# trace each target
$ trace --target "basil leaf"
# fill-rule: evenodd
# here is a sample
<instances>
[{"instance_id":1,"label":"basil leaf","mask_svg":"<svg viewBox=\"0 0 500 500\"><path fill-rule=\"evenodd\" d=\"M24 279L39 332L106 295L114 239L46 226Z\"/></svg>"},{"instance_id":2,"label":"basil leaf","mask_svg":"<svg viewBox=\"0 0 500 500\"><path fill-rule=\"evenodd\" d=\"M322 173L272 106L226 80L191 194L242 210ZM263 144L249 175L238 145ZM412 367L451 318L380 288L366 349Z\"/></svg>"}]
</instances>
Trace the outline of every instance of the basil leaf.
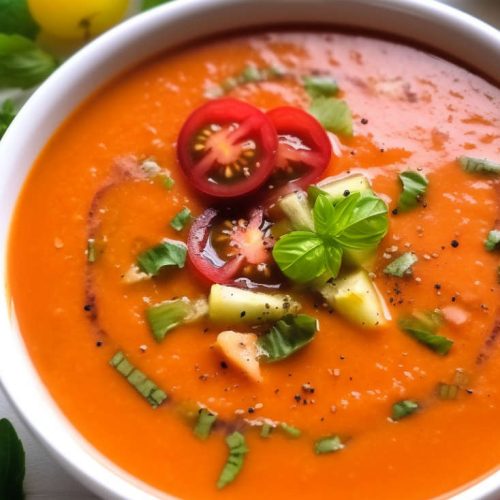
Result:
<instances>
[{"instance_id":1,"label":"basil leaf","mask_svg":"<svg viewBox=\"0 0 500 500\"><path fill-rule=\"evenodd\" d=\"M37 45L29 39L19 35L8 35L0 33L0 88L17 88L27 89L39 83L49 76L57 67L57 63L54 57L37 47Z\"/></svg>"},{"instance_id":2,"label":"basil leaf","mask_svg":"<svg viewBox=\"0 0 500 500\"><path fill-rule=\"evenodd\" d=\"M39 30L39 26L36 23L31 15L28 5L27 0L0 0L0 33L9 34L16 34L21 35L34 40Z\"/></svg>"},{"instance_id":3,"label":"basil leaf","mask_svg":"<svg viewBox=\"0 0 500 500\"><path fill-rule=\"evenodd\" d=\"M185 263L187 248L183 242L172 240L166 240L160 244L140 254L137 259L137 265L141 270L151 276L156 276L163 267L176 266L179 268L183 268Z\"/></svg>"},{"instance_id":4,"label":"basil leaf","mask_svg":"<svg viewBox=\"0 0 500 500\"><path fill-rule=\"evenodd\" d=\"M207 408L201 408L198 413L198 419L196 425L194 429L194 433L198 438L202 440L206 440L209 436L213 426L217 418L217 414L211 413Z\"/></svg>"},{"instance_id":5,"label":"basil leaf","mask_svg":"<svg viewBox=\"0 0 500 500\"><path fill-rule=\"evenodd\" d=\"M308 231L294 231L281 237L275 245L272 253L274 259L284 274L291 279L299 283L305 283L316 278L325 272L326 268L325 247L322 239L312 232Z\"/></svg>"},{"instance_id":6,"label":"basil leaf","mask_svg":"<svg viewBox=\"0 0 500 500\"><path fill-rule=\"evenodd\" d=\"M315 231L322 236L330 234L332 224L335 220L336 211L331 200L327 195L319 194L316 199L313 210L313 215Z\"/></svg>"},{"instance_id":7,"label":"basil leaf","mask_svg":"<svg viewBox=\"0 0 500 500\"><path fill-rule=\"evenodd\" d=\"M171 1L172 0L142 0L141 11L145 11Z\"/></svg>"},{"instance_id":8,"label":"basil leaf","mask_svg":"<svg viewBox=\"0 0 500 500\"><path fill-rule=\"evenodd\" d=\"M407 211L417 206L417 205L427 190L428 182L426 177L417 172L411 171L407 171L400 174L399 177L403 187L403 192L401 193L398 205L398 210L402 212Z\"/></svg>"},{"instance_id":9,"label":"basil leaf","mask_svg":"<svg viewBox=\"0 0 500 500\"><path fill-rule=\"evenodd\" d=\"M336 81L331 76L325 75L314 75L312 76L307 76L303 77L303 81L304 87L306 91L313 99L321 96L328 97L335 96L338 92L339 89Z\"/></svg>"},{"instance_id":10,"label":"basil leaf","mask_svg":"<svg viewBox=\"0 0 500 500\"><path fill-rule=\"evenodd\" d=\"M7 99L3 103L0 109L0 139L2 138L6 131L9 126L13 120L16 114L14 110L14 105L11 100Z\"/></svg>"},{"instance_id":11,"label":"basil leaf","mask_svg":"<svg viewBox=\"0 0 500 500\"><path fill-rule=\"evenodd\" d=\"M418 341L438 354L442 355L446 355L453 345L453 341L443 336L435 334L441 323L440 315L433 313L414 314L410 316L404 317L399 320L399 325L402 330L409 334Z\"/></svg>"},{"instance_id":12,"label":"basil leaf","mask_svg":"<svg viewBox=\"0 0 500 500\"><path fill-rule=\"evenodd\" d=\"M419 405L417 402L410 400L403 400L394 404L392 408L392 414L391 416L392 420L397 421L410 415L415 412L419 409Z\"/></svg>"},{"instance_id":13,"label":"basil leaf","mask_svg":"<svg viewBox=\"0 0 500 500\"><path fill-rule=\"evenodd\" d=\"M170 223L171 227L177 231L181 231L187 223L189 223L192 217L190 210L186 207L185 207L176 214Z\"/></svg>"},{"instance_id":14,"label":"basil leaf","mask_svg":"<svg viewBox=\"0 0 500 500\"><path fill-rule=\"evenodd\" d=\"M327 246L325 246L325 253L327 266L333 278L337 277L338 273L339 273L342 262L343 249L338 245L332 242Z\"/></svg>"},{"instance_id":15,"label":"basil leaf","mask_svg":"<svg viewBox=\"0 0 500 500\"><path fill-rule=\"evenodd\" d=\"M460 156L458 160L464 171L472 173L483 173L500 174L500 163L492 161L487 159L473 158L474 157Z\"/></svg>"},{"instance_id":16,"label":"basil leaf","mask_svg":"<svg viewBox=\"0 0 500 500\"><path fill-rule=\"evenodd\" d=\"M269 331L258 339L257 343L263 359L268 362L272 362L279 361L288 357L312 341L317 330L317 320L310 316L303 314L294 316L292 315L285 315L281 320L277 321Z\"/></svg>"},{"instance_id":17,"label":"basil leaf","mask_svg":"<svg viewBox=\"0 0 500 500\"><path fill-rule=\"evenodd\" d=\"M14 428L8 419L2 418L0 421L0 498L11 500L21 500L24 498L23 487L23 483L25 475L25 453L21 442Z\"/></svg>"},{"instance_id":18,"label":"basil leaf","mask_svg":"<svg viewBox=\"0 0 500 500\"><path fill-rule=\"evenodd\" d=\"M126 357L123 352L118 351L109 362L110 365L128 381L128 383L132 385L138 393L142 395L153 408L157 408L159 406L167 399L167 394L162 390L150 379L142 372L135 367Z\"/></svg>"},{"instance_id":19,"label":"basil leaf","mask_svg":"<svg viewBox=\"0 0 500 500\"><path fill-rule=\"evenodd\" d=\"M244 458L248 451L244 435L236 431L226 437L226 443L229 449L229 455L227 460L217 482L217 488L221 489L236 479L242 468L244 463Z\"/></svg>"},{"instance_id":20,"label":"basil leaf","mask_svg":"<svg viewBox=\"0 0 500 500\"><path fill-rule=\"evenodd\" d=\"M325 129L334 133L348 136L352 136L353 132L352 123L352 118L350 110L348 106L344 101L334 98L320 96L313 99L309 111L323 126Z\"/></svg>"},{"instance_id":21,"label":"basil leaf","mask_svg":"<svg viewBox=\"0 0 500 500\"><path fill-rule=\"evenodd\" d=\"M494 251L496 249L500 247L500 230L498 230L494 229L489 232L487 238L485 242L485 246L486 250L490 251Z\"/></svg>"},{"instance_id":22,"label":"basil leaf","mask_svg":"<svg viewBox=\"0 0 500 500\"><path fill-rule=\"evenodd\" d=\"M333 237L343 248L358 249L368 248L376 246L387 233L388 228L387 205L379 198L372 195L361 196L360 193L353 193L336 205L336 223Z\"/></svg>"},{"instance_id":23,"label":"basil leaf","mask_svg":"<svg viewBox=\"0 0 500 500\"><path fill-rule=\"evenodd\" d=\"M339 436L330 436L318 439L314 444L314 450L316 454L323 454L335 452L342 450L344 446Z\"/></svg>"},{"instance_id":24,"label":"basil leaf","mask_svg":"<svg viewBox=\"0 0 500 500\"><path fill-rule=\"evenodd\" d=\"M406 252L394 260L389 264L385 267L384 272L386 274L398 277L402 277L406 274L411 274L413 264L415 264L418 260L417 256L413 253L410 252Z\"/></svg>"}]
</instances>

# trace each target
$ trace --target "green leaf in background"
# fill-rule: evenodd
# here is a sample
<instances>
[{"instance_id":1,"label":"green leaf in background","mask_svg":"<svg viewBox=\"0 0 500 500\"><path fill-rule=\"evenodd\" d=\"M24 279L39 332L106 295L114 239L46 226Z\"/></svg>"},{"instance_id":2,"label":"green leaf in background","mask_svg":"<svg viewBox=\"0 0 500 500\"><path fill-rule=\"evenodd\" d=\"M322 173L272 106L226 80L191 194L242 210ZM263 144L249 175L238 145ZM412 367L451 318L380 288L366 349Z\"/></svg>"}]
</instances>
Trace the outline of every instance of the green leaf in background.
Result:
<instances>
[{"instance_id":1,"label":"green leaf in background","mask_svg":"<svg viewBox=\"0 0 500 500\"><path fill-rule=\"evenodd\" d=\"M0 33L21 35L33 39L38 35L39 28L31 15L27 4L27 0L0 0Z\"/></svg>"},{"instance_id":2,"label":"green leaf in background","mask_svg":"<svg viewBox=\"0 0 500 500\"><path fill-rule=\"evenodd\" d=\"M57 66L57 62L55 58L49 54L38 48L36 44L27 38L19 35L8 35L0 33L0 88L16 88L27 89L32 87L44 80L54 71Z\"/></svg>"},{"instance_id":3,"label":"green leaf in background","mask_svg":"<svg viewBox=\"0 0 500 500\"><path fill-rule=\"evenodd\" d=\"M16 114L14 110L14 105L11 100L7 100L3 102L3 103L0 109L0 139L2 138L10 124L13 120Z\"/></svg>"},{"instance_id":4,"label":"green leaf in background","mask_svg":"<svg viewBox=\"0 0 500 500\"><path fill-rule=\"evenodd\" d=\"M298 315L287 315L275 323L271 329L264 335L259 338L258 345L262 354L262 359L269 362L279 361L288 357L312 341L317 330L317 320L310 316L303 314Z\"/></svg>"},{"instance_id":5,"label":"green leaf in background","mask_svg":"<svg viewBox=\"0 0 500 500\"><path fill-rule=\"evenodd\" d=\"M313 98L309 111L323 126L327 130L337 134L348 136L352 136L353 132L352 123L352 117L351 112L346 102L339 99L321 96Z\"/></svg>"},{"instance_id":6,"label":"green leaf in background","mask_svg":"<svg viewBox=\"0 0 500 500\"><path fill-rule=\"evenodd\" d=\"M141 11L145 11L171 1L172 0L143 0L142 3L141 7Z\"/></svg>"},{"instance_id":7,"label":"green leaf in background","mask_svg":"<svg viewBox=\"0 0 500 500\"><path fill-rule=\"evenodd\" d=\"M338 92L339 89L336 81L331 76L327 75L313 75L303 77L303 81L304 87L306 91L312 99L322 96L328 97L335 96Z\"/></svg>"},{"instance_id":8,"label":"green leaf in background","mask_svg":"<svg viewBox=\"0 0 500 500\"><path fill-rule=\"evenodd\" d=\"M426 177L419 173L414 171L404 171L399 176L403 189L398 204L398 210L402 212L408 211L417 206L426 192L428 185L428 181Z\"/></svg>"},{"instance_id":9,"label":"green leaf in background","mask_svg":"<svg viewBox=\"0 0 500 500\"><path fill-rule=\"evenodd\" d=\"M8 500L22 500L24 497L23 488L23 484L25 473L25 453L21 442L18 437L16 432L9 420L4 418L0 420L0 498Z\"/></svg>"}]
</instances>

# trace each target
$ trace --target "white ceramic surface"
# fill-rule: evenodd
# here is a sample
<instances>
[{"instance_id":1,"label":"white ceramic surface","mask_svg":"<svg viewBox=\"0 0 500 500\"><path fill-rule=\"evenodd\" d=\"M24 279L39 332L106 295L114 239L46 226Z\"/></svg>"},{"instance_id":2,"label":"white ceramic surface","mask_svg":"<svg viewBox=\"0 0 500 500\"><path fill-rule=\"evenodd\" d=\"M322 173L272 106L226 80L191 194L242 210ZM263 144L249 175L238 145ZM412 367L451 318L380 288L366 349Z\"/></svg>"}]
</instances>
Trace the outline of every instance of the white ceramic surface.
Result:
<instances>
[{"instance_id":1,"label":"white ceramic surface","mask_svg":"<svg viewBox=\"0 0 500 500\"><path fill-rule=\"evenodd\" d=\"M281 23L318 23L366 28L398 35L420 42L456 57L494 78L500 79L499 65L491 62L500 60L500 34L492 28L469 16L432 1L412 0L179 0L133 19L112 30L85 48L59 69L33 96L19 114L0 144L0 162L2 174L0 181L0 282L5 283L6 238L13 208L24 179L38 153L55 129L74 108L97 87L124 69L161 50L174 47L198 37L233 29ZM117 468L82 439L59 411L42 385L27 355L16 325L7 294L0 295L0 378L12 402L29 426L68 470L94 491L106 498L147 499L168 497L146 486ZM456 495L457 499L500 498L500 472Z\"/></svg>"}]
</instances>

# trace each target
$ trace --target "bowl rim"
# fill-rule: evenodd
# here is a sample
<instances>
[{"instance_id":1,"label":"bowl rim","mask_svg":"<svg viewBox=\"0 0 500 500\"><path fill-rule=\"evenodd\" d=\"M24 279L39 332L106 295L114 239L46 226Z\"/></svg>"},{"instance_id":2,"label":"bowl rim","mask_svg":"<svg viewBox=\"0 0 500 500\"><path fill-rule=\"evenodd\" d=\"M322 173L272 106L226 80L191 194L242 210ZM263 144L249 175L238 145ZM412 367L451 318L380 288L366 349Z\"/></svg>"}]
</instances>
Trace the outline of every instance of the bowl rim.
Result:
<instances>
[{"instance_id":1,"label":"bowl rim","mask_svg":"<svg viewBox=\"0 0 500 500\"><path fill-rule=\"evenodd\" d=\"M209 23L190 35L177 28L191 18L211 15L215 10L225 13L241 9L253 14L261 12L272 27L277 19L268 13L286 4L291 13L312 10L312 5L319 9L337 9L338 19L342 20L342 13L351 12L353 8L383 12L396 16L448 27L469 36L466 41L500 56L500 32L487 24L450 6L431 0L424 2L420 0L212 0L205 2L198 0L182 0L163 5L126 21L97 38L74 55L49 77L34 93L19 113L0 143L0 161L3 175L0 179L0 199L7 210L0 211L0 279L4 286L0 299L0 381L10 402L30 430L69 472L94 492L107 498L150 500L157 498L174 499L126 473L97 451L77 432L55 404L31 362L18 328L7 285L7 247L9 228L17 196L33 162L28 160L29 154L21 154L27 140L31 140L31 161L35 158L65 118L77 108L79 103L120 73L167 47L176 47L210 34L223 32ZM492 498L500 492L500 472L496 471L459 491L447 493L457 500L469 498ZM124 56L124 47L130 47L133 40L149 40L148 33L155 33L151 40L158 40L158 33L165 27L173 28L169 41L162 44L151 43ZM468 55L465 62L473 66L477 64L472 51L463 46ZM479 64L479 69L494 79L498 78L489 67ZM397 28L386 29L387 24L381 22L380 32L386 32L390 36ZM226 19L233 28L245 25L241 17L237 23ZM71 89L83 88L80 96L72 96ZM60 106L52 118L49 112L56 103ZM117 62L112 68L104 64L115 58ZM301 18L283 23L297 25ZM47 120L40 124L39 114ZM335 25L331 20L321 24ZM246 26L251 26L252 17ZM363 26L354 26L362 31ZM17 168L22 165L21 174Z\"/></svg>"}]
</instances>

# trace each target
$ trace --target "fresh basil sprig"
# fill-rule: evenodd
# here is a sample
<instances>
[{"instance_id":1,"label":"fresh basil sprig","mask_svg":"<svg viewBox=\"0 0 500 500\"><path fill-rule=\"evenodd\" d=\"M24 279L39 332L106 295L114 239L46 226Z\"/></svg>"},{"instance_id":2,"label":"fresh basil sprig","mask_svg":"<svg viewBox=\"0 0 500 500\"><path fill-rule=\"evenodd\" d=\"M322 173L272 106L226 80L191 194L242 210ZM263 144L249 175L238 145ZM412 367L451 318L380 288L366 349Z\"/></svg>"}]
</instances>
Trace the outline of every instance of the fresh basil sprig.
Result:
<instances>
[{"instance_id":1,"label":"fresh basil sprig","mask_svg":"<svg viewBox=\"0 0 500 500\"><path fill-rule=\"evenodd\" d=\"M375 247L385 235L388 229L387 208L384 202L378 197L371 195L362 196L358 193L353 193L334 205L329 197L322 194L318 194L313 210L313 215L315 231L294 231L282 236L273 249L273 256L280 269L287 277L299 283L308 283L328 271L334 278L338 274L342 261L343 249L363 249Z\"/></svg>"},{"instance_id":2,"label":"fresh basil sprig","mask_svg":"<svg viewBox=\"0 0 500 500\"><path fill-rule=\"evenodd\" d=\"M23 484L25 473L25 453L21 442L15 430L9 420L4 418L0 420L0 498L12 500L20 500L24 498L23 489Z\"/></svg>"}]
</instances>

